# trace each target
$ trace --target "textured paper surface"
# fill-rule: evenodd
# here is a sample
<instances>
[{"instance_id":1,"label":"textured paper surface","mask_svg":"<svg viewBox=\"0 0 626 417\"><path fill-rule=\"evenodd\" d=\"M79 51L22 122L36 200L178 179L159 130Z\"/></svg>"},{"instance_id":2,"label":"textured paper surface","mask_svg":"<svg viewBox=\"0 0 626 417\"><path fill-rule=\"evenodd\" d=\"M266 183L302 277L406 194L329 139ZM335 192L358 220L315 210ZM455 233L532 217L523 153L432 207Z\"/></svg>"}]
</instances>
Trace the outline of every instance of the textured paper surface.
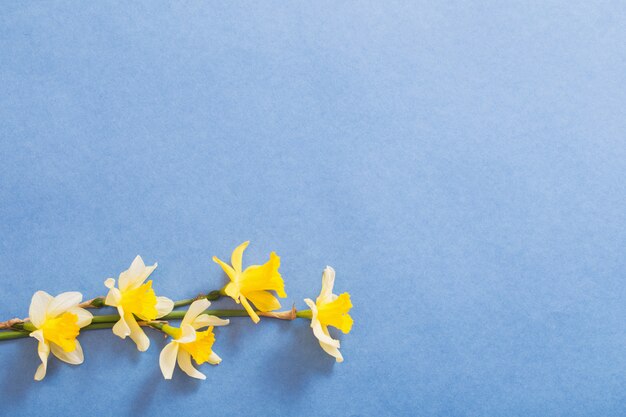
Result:
<instances>
[{"instance_id":1,"label":"textured paper surface","mask_svg":"<svg viewBox=\"0 0 626 417\"><path fill-rule=\"evenodd\" d=\"M336 292L352 292L354 331L341 339L345 363L337 364L320 349L306 322L284 323L264 319L258 326L236 317L229 328L218 329L215 350L224 360L218 367L202 366L207 382L191 380L177 370L171 382L162 380L157 357L166 341L151 331L152 347L145 353L104 331L81 335L86 361L76 368L52 360L44 383L31 381L37 365L36 343L29 339L0 344L0 414L15 416L225 415L292 416L618 416L625 408L626 219L624 210L626 161L626 9L617 3L573 2L413 2L397 3L273 2L230 4L60 1L55 3L3 2L0 9L0 318L26 315L32 292L80 290L88 297L105 294L103 280L124 270L137 254L160 265L153 277L158 293L177 299L214 289L226 281L210 256L228 258L235 245L251 239L244 263L263 263L272 249L281 256L289 304L318 294L322 269L328 264L337 270Z\"/></svg>"}]
</instances>

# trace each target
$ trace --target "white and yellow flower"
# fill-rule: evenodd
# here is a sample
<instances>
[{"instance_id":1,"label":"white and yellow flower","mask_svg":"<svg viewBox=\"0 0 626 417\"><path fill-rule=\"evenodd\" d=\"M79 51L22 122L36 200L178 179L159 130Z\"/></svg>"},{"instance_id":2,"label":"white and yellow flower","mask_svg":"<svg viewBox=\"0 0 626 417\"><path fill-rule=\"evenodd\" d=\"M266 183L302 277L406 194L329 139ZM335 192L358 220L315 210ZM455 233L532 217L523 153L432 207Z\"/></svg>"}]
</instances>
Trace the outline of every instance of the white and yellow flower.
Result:
<instances>
[{"instance_id":1,"label":"white and yellow flower","mask_svg":"<svg viewBox=\"0 0 626 417\"><path fill-rule=\"evenodd\" d=\"M283 280L278 270L280 266L280 257L273 252L270 253L270 259L264 265L252 265L242 271L242 256L249 243L247 241L236 247L231 256L231 266L214 256L213 261L219 264L231 280L224 288L225 294L234 299L237 303L241 303L253 321L257 323L261 320L250 304L250 302L260 311L266 312L275 310L280 308L280 301L269 291L275 291L280 298L286 297Z\"/></svg>"},{"instance_id":2,"label":"white and yellow flower","mask_svg":"<svg viewBox=\"0 0 626 417\"><path fill-rule=\"evenodd\" d=\"M38 381L42 380L46 374L48 357L50 352L62 361L75 365L81 364L84 360L83 350L77 338L81 329L92 322L92 314L79 306L82 299L82 294L78 292L66 292L54 297L43 291L37 291L32 298L29 310L30 322L35 329L29 336L38 340L38 352L41 362L33 378Z\"/></svg>"},{"instance_id":3,"label":"white and yellow flower","mask_svg":"<svg viewBox=\"0 0 626 417\"><path fill-rule=\"evenodd\" d=\"M211 303L206 299L202 299L193 302L190 306L183 319L180 328L173 327L168 325L163 326L163 330L172 336L173 340L165 346L160 355L159 362L162 373L165 379L171 379L173 374L176 362L183 371L191 377L205 380L206 376L195 368L191 362L192 357L199 366L206 362L215 365L221 363L221 358L211 350L215 340L212 326L221 326L229 324L229 320L222 319L203 313ZM206 330L202 331L197 330L209 326Z\"/></svg>"},{"instance_id":4,"label":"white and yellow flower","mask_svg":"<svg viewBox=\"0 0 626 417\"><path fill-rule=\"evenodd\" d=\"M105 300L106 305L117 307L120 319L113 327L113 333L123 339L129 336L136 344L139 351L144 351L148 349L150 342L148 338L137 322L136 317L144 321L151 321L164 316L171 312L175 303L167 297L157 297L152 287L152 281L144 282L156 268L157 264L147 267L140 256L136 256L129 269L120 274L118 280L119 289L115 287L115 278L108 278L105 282L105 286L110 289Z\"/></svg>"},{"instance_id":5,"label":"white and yellow flower","mask_svg":"<svg viewBox=\"0 0 626 417\"><path fill-rule=\"evenodd\" d=\"M328 265L323 272L322 279L322 290L314 303L311 299L305 299L306 304L310 307L312 316L311 325L314 334L323 350L335 358L337 362L343 362L343 357L339 350L340 344L339 340L331 338L328 329L328 325L337 328L345 334L349 333L353 324L353 320L348 313L352 306L349 293L343 293L338 296L332 293L335 279L335 270Z\"/></svg>"}]
</instances>

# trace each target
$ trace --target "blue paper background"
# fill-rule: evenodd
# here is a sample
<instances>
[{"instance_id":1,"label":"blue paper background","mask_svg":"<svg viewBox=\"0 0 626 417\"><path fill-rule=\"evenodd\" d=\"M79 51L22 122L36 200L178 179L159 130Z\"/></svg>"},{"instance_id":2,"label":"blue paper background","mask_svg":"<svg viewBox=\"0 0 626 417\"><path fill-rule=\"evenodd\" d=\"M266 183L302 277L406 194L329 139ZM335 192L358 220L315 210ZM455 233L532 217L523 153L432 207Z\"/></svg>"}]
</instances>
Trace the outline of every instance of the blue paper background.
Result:
<instances>
[{"instance_id":1,"label":"blue paper background","mask_svg":"<svg viewBox=\"0 0 626 417\"><path fill-rule=\"evenodd\" d=\"M102 281L126 268L136 254L160 265L153 277L158 293L179 299L221 286L226 280L210 256L226 257L244 239L253 241L243 262L262 263L272 249L281 255L288 296L284 306L318 294L322 268L329 263L337 269L337 292L350 291L354 304L354 331L341 339L345 362L338 365L322 352L304 320L288 323L265 320L256 327L247 319L233 319L230 327L218 330L215 350L225 359L219 367L202 366L208 381L191 380L178 371L171 382L161 380L157 356L165 342L152 331L152 346L146 354L104 330L81 335L87 361L77 368L52 360L44 383L31 381L38 363L34 340L13 341L0 345L0 415L86 415L425 416L619 416L626 409L626 231L626 7L621 2L243 2L6 2L0 9L0 317L26 316L32 292L79 290L89 297L106 293Z\"/></svg>"}]
</instances>

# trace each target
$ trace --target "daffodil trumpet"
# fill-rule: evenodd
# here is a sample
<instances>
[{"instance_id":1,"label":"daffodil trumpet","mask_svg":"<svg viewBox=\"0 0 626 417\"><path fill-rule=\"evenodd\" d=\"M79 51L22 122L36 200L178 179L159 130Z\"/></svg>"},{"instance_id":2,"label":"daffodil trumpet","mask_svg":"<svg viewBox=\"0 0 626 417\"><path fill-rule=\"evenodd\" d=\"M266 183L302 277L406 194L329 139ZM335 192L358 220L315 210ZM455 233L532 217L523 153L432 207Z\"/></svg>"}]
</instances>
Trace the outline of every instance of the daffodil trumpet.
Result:
<instances>
[{"instance_id":1,"label":"daffodil trumpet","mask_svg":"<svg viewBox=\"0 0 626 417\"><path fill-rule=\"evenodd\" d=\"M283 280L278 270L280 266L280 257L273 252L270 253L269 259L264 265L252 265L243 270L242 263L243 253L249 244L248 240L234 249L231 256L231 266L214 256L213 261L220 265L231 281L220 292L230 297L237 303L242 305L248 313L253 322L258 323L260 320L259 315L253 307L252 303L259 311L268 312L281 308L280 301L270 292L274 292L281 298L286 297Z\"/></svg>"}]
</instances>

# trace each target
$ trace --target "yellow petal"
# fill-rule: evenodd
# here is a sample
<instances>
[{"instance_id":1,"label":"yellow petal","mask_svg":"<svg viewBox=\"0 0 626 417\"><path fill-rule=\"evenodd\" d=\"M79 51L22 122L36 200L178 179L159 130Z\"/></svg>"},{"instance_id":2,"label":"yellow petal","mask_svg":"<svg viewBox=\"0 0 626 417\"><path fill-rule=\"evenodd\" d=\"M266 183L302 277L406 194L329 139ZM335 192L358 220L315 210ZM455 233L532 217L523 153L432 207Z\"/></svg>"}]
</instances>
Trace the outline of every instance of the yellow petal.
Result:
<instances>
[{"instance_id":1,"label":"yellow petal","mask_svg":"<svg viewBox=\"0 0 626 417\"><path fill-rule=\"evenodd\" d=\"M234 281L237 277L237 274L233 268L215 256L212 257L213 261L220 265L229 278Z\"/></svg>"},{"instance_id":2,"label":"yellow petal","mask_svg":"<svg viewBox=\"0 0 626 417\"><path fill-rule=\"evenodd\" d=\"M247 299L259 310L264 312L278 309L281 307L280 303L277 298L267 291L254 291L246 294Z\"/></svg>"},{"instance_id":3,"label":"yellow petal","mask_svg":"<svg viewBox=\"0 0 626 417\"><path fill-rule=\"evenodd\" d=\"M230 297L238 303L239 303L239 299L240 293L239 289L238 284L232 281L231 281L224 287L224 291L226 295Z\"/></svg>"},{"instance_id":4,"label":"yellow petal","mask_svg":"<svg viewBox=\"0 0 626 417\"><path fill-rule=\"evenodd\" d=\"M249 244L249 240L239 245L233 252L231 256L231 263L234 270L239 273L242 271L242 259L243 253Z\"/></svg>"},{"instance_id":5,"label":"yellow petal","mask_svg":"<svg viewBox=\"0 0 626 417\"><path fill-rule=\"evenodd\" d=\"M256 313L252 307L244 296L240 296L239 298L241 303L246 311L247 311L250 317L254 323L258 323L260 320L259 316Z\"/></svg>"},{"instance_id":6,"label":"yellow petal","mask_svg":"<svg viewBox=\"0 0 626 417\"><path fill-rule=\"evenodd\" d=\"M159 361L160 368L163 375L166 380L168 380L172 378L173 373L179 348L178 343L174 342L169 342L163 349L160 354Z\"/></svg>"}]
</instances>

